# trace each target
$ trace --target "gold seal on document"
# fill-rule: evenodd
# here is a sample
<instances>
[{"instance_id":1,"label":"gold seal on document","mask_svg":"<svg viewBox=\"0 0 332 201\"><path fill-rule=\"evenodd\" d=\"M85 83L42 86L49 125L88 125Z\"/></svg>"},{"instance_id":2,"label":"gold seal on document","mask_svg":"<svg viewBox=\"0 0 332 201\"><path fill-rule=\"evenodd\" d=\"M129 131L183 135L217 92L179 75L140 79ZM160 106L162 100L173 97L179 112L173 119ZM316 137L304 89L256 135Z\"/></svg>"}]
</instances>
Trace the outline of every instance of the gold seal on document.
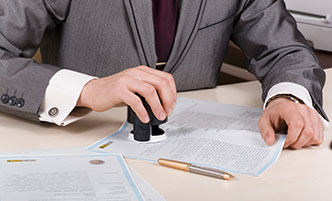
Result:
<instances>
[{"instance_id":1,"label":"gold seal on document","mask_svg":"<svg viewBox=\"0 0 332 201\"><path fill-rule=\"evenodd\" d=\"M105 161L101 160L91 160L89 163L93 165L101 165L105 163Z\"/></svg>"}]
</instances>

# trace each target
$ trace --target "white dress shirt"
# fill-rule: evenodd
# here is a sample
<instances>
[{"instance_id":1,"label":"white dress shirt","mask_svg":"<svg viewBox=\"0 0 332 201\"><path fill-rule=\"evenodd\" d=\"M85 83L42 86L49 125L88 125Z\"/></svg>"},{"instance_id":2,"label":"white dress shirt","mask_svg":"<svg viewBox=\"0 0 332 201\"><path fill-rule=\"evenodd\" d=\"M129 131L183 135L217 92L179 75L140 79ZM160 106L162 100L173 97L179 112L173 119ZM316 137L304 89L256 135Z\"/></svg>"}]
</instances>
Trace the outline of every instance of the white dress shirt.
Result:
<instances>
[{"instance_id":1,"label":"white dress shirt","mask_svg":"<svg viewBox=\"0 0 332 201\"><path fill-rule=\"evenodd\" d=\"M84 108L75 108L80 95L83 88L89 81L97 78L92 76L69 70L64 69L59 71L52 77L46 90L45 95L40 108L39 113L39 120L46 122L54 123L58 125L65 126L71 123L81 119L85 117L91 110Z\"/></svg>"},{"instance_id":2,"label":"white dress shirt","mask_svg":"<svg viewBox=\"0 0 332 201\"><path fill-rule=\"evenodd\" d=\"M54 123L58 125L65 126L71 123L79 120L85 117L91 110L84 108L75 108L80 95L83 88L89 81L97 78L95 77L73 71L64 69L59 71L52 77L46 90L45 94L39 113L39 120L46 122ZM293 83L287 82L283 82L275 85L269 90L263 106L265 110L266 102L272 97L278 94L291 94L296 97L302 100L305 104L311 108L313 108L312 100L310 95L307 89L300 85ZM319 115L322 120L325 128L330 124L320 115Z\"/></svg>"}]
</instances>

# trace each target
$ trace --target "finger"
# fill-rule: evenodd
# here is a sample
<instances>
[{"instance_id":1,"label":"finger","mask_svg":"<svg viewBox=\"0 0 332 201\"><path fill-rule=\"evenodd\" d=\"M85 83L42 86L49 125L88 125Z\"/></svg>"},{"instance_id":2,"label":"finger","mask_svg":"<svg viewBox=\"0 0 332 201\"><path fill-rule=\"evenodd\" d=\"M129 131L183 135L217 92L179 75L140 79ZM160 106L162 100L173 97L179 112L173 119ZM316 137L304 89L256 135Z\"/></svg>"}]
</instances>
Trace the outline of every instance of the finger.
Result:
<instances>
[{"instance_id":1,"label":"finger","mask_svg":"<svg viewBox=\"0 0 332 201\"><path fill-rule=\"evenodd\" d=\"M301 116L297 113L292 112L288 115L290 116L286 116L280 117L284 119L288 127L287 134L284 147L286 148L295 143L299 137L304 127L304 122Z\"/></svg>"},{"instance_id":2,"label":"finger","mask_svg":"<svg viewBox=\"0 0 332 201\"><path fill-rule=\"evenodd\" d=\"M149 116L141 100L138 96L133 93L129 91L124 91L126 92L123 92L121 97L120 98L122 101L132 108L132 109L140 120L144 123L148 123L150 119L149 120Z\"/></svg>"},{"instance_id":3,"label":"finger","mask_svg":"<svg viewBox=\"0 0 332 201\"><path fill-rule=\"evenodd\" d=\"M263 112L268 111L269 115L274 117L275 118L271 119L272 124L276 127L273 128L280 128L283 123L285 123L288 127L284 148L286 148L296 142L304 126L304 124L303 120L298 111L297 104L285 99L277 99L270 103L266 110Z\"/></svg>"},{"instance_id":4,"label":"finger","mask_svg":"<svg viewBox=\"0 0 332 201\"><path fill-rule=\"evenodd\" d=\"M173 93L172 89L170 88L169 81L166 79L162 78L154 75L152 76L143 80L154 86L158 93L160 100L165 111L166 111L167 115L170 115L171 111L175 108L173 108L176 102L176 93Z\"/></svg>"},{"instance_id":5,"label":"finger","mask_svg":"<svg viewBox=\"0 0 332 201\"><path fill-rule=\"evenodd\" d=\"M172 82L174 86L174 80L169 80L169 78L165 78L165 75L163 75L164 77L160 76L158 76L166 73L149 68L151 70L148 70L144 68L146 70L138 69L134 69L128 73L135 78L151 84L158 92L159 97L165 111L169 116L171 112L174 108L176 101L176 90L172 90L171 84Z\"/></svg>"},{"instance_id":6,"label":"finger","mask_svg":"<svg viewBox=\"0 0 332 201\"><path fill-rule=\"evenodd\" d=\"M128 78L128 80L130 80L131 85L128 85L128 88L131 92L136 93L136 92L143 96L149 105L155 117L159 119L160 120L164 120L166 117L166 112L165 112L163 107L162 106L156 90L152 85L143 81L134 79L135 78Z\"/></svg>"},{"instance_id":7,"label":"finger","mask_svg":"<svg viewBox=\"0 0 332 201\"><path fill-rule=\"evenodd\" d=\"M288 127L287 133L285 141L284 148L286 148L295 143L300 135L302 131L304 126L304 122L299 112L298 113L299 108L297 108L297 104L287 100L288 101L283 104L278 104L275 110L277 112L277 116L285 122Z\"/></svg>"},{"instance_id":8,"label":"finger","mask_svg":"<svg viewBox=\"0 0 332 201\"><path fill-rule=\"evenodd\" d=\"M176 86L174 79L174 77L169 73L154 69L151 68L146 66L141 66L141 69L145 71L148 71L158 76L159 76L163 77L169 81L171 88L173 92L174 93L176 94L177 93Z\"/></svg>"},{"instance_id":9,"label":"finger","mask_svg":"<svg viewBox=\"0 0 332 201\"><path fill-rule=\"evenodd\" d=\"M312 140L308 142L305 146L318 145L320 145L323 141L324 136L323 133L323 123L316 110L310 109L311 111L311 116L313 124L313 126L315 130L315 134L312 138Z\"/></svg>"},{"instance_id":10,"label":"finger","mask_svg":"<svg viewBox=\"0 0 332 201\"><path fill-rule=\"evenodd\" d=\"M275 133L274 128L272 122L270 118L270 115L265 115L267 114L263 113L259 120L258 124L259 130L260 128L260 133L262 137L266 143L269 146L273 144L275 140ZM265 111L263 112L267 112L269 111Z\"/></svg>"},{"instance_id":11,"label":"finger","mask_svg":"<svg viewBox=\"0 0 332 201\"><path fill-rule=\"evenodd\" d=\"M295 149L299 149L310 143L312 139L315 134L315 129L311 120L310 115L306 112L300 112L302 113L302 117L304 124L304 126L296 141L293 143L289 145L291 147Z\"/></svg>"},{"instance_id":12,"label":"finger","mask_svg":"<svg viewBox=\"0 0 332 201\"><path fill-rule=\"evenodd\" d=\"M158 91L161 96L162 102L165 107L166 107L166 111L171 110L169 109L174 109L176 103L177 93L175 82L173 76L169 73L168 73L158 70L153 69L149 67L144 66L140 66L139 69L147 73L155 75L157 77L150 77L142 76L145 81L149 82L149 83L157 86ZM173 101L169 104L168 104L167 100L169 100ZM148 78L155 78L153 79L146 79Z\"/></svg>"}]
</instances>

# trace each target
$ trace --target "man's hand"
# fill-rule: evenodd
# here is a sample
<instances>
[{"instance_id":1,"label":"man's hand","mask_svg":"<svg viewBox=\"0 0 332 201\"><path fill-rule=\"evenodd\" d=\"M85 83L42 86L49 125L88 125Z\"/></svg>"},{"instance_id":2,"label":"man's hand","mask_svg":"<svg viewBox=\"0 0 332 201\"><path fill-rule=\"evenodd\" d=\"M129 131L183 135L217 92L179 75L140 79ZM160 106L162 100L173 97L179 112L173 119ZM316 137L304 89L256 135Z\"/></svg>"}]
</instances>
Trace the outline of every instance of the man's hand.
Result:
<instances>
[{"instance_id":1,"label":"man's hand","mask_svg":"<svg viewBox=\"0 0 332 201\"><path fill-rule=\"evenodd\" d=\"M267 145L272 145L275 140L275 133L284 129L288 127L286 139L285 143L284 148L291 147L295 149L299 149L306 146L316 145L320 145L323 140L323 123L316 110L312 109L307 106L303 104L299 104L285 98L277 98L269 103L267 107L264 111L258 123L261 134Z\"/></svg>"},{"instance_id":2,"label":"man's hand","mask_svg":"<svg viewBox=\"0 0 332 201\"><path fill-rule=\"evenodd\" d=\"M149 120L149 116L140 99L135 93L137 93L144 97L150 106L155 116L160 120L164 120L171 112L175 108L177 94L174 80L171 74L150 68L146 66L140 66L128 69L116 74L104 78L92 80L85 85L76 106L89 108L95 111L105 111L115 106L119 106L125 104L129 105L137 115L141 121L147 123Z\"/></svg>"}]
</instances>

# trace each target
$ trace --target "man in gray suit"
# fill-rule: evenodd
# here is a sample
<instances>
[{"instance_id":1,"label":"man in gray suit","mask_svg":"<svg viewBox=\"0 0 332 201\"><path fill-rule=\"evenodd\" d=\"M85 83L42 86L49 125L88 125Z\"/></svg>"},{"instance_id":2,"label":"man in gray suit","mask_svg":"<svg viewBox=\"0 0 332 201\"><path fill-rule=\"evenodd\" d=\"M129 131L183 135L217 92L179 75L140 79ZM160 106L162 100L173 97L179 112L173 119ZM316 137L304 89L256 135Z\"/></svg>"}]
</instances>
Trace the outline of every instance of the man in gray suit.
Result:
<instances>
[{"instance_id":1,"label":"man in gray suit","mask_svg":"<svg viewBox=\"0 0 332 201\"><path fill-rule=\"evenodd\" d=\"M307 46L303 37L298 31L294 20L288 13L282 0L150 0L0 0L0 110L12 114L33 120L51 122L64 126L84 116L81 112L79 116L73 114L77 109L88 108L95 111L103 111L122 104L130 105L143 122L149 122L148 115L136 93L143 95L151 107L155 116L161 120L171 113L175 106L177 91L215 87L219 70L224 56L228 41L231 40L241 48L247 57L249 71L253 73L262 84L265 109L258 124L262 136L269 146L275 139L275 132L288 126L288 132L285 147L299 148L312 145L319 145L323 139L323 130L322 121L327 118L322 109L322 90L325 80L325 75L311 49ZM40 46L44 63L38 65L31 58Z\"/></svg>"}]
</instances>

